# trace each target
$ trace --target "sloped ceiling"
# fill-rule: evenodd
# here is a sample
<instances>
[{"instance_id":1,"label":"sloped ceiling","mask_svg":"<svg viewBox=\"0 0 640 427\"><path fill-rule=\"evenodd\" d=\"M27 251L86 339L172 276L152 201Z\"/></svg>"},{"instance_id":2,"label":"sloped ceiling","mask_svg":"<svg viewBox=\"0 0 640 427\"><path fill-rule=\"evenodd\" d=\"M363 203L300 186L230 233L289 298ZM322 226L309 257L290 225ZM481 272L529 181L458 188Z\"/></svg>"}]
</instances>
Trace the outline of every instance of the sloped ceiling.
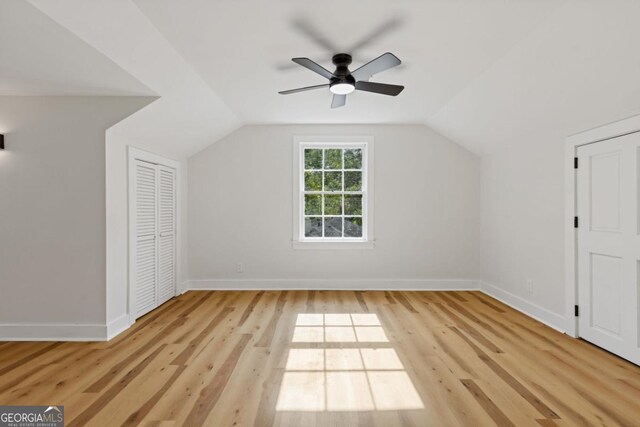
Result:
<instances>
[{"instance_id":1,"label":"sloped ceiling","mask_svg":"<svg viewBox=\"0 0 640 427\"><path fill-rule=\"evenodd\" d=\"M30 0L31 3L59 24L90 45L159 95L159 99L110 129L110 136L124 139L134 145L142 141L146 147L155 147L156 151L177 159L186 158L239 127L241 123L235 115L159 32L130 0Z\"/></svg>"},{"instance_id":2,"label":"sloped ceiling","mask_svg":"<svg viewBox=\"0 0 640 427\"><path fill-rule=\"evenodd\" d=\"M111 60L55 22L29 3L19 0L3 0L0 4L0 95L22 96L27 95L120 95L155 95L153 91L121 68Z\"/></svg>"},{"instance_id":3,"label":"sloped ceiling","mask_svg":"<svg viewBox=\"0 0 640 427\"><path fill-rule=\"evenodd\" d=\"M278 0L213 1L207 0L29 0L32 4L162 98L123 122L118 130L123 137L151 139L180 157L188 156L244 124L268 123L424 123L480 155L523 141L561 137L640 112L640 51L636 46L640 36L640 2L629 0L428 0L386 1L328 0L321 2ZM330 55L340 50L354 54L353 68L389 50L401 58L404 65L375 76L373 80L406 85L405 91L395 98L365 93L350 94L346 108L331 110L328 89L281 97L277 90L323 83L322 78L289 62L292 56L308 56L330 69Z\"/></svg>"},{"instance_id":4,"label":"sloped ceiling","mask_svg":"<svg viewBox=\"0 0 640 427\"><path fill-rule=\"evenodd\" d=\"M441 108L480 73L488 68L530 32L560 4L557 0L513 1L387 1L329 0L314 2L256 0L216 2L208 0L192 0L186 3L172 0L133 0L155 25L244 123L422 123ZM291 57L305 56L316 60L332 71L331 55L343 51L353 54L352 70L387 51L391 51L404 61L403 66L378 74L371 80L406 85L405 91L396 98L361 92L350 95L345 108L330 110L331 94L327 89L284 96L277 94L279 90L326 83L326 79L290 62Z\"/></svg>"},{"instance_id":5,"label":"sloped ceiling","mask_svg":"<svg viewBox=\"0 0 640 427\"><path fill-rule=\"evenodd\" d=\"M436 114L426 120L432 127L477 153L484 154L513 144L558 139L640 113L640 24L640 1L597 1L568 2L538 26L515 47L479 76Z\"/></svg>"}]
</instances>

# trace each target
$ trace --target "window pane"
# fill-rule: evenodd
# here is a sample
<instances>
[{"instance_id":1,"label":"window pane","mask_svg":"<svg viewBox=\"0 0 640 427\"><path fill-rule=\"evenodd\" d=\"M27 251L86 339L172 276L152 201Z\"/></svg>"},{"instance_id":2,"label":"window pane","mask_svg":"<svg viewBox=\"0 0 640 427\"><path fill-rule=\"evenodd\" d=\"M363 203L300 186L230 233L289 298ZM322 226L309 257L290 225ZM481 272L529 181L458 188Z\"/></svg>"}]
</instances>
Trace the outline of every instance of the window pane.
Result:
<instances>
[{"instance_id":1,"label":"window pane","mask_svg":"<svg viewBox=\"0 0 640 427\"><path fill-rule=\"evenodd\" d=\"M324 169L342 169L342 149L327 149L323 151L325 155L324 164Z\"/></svg>"},{"instance_id":2,"label":"window pane","mask_svg":"<svg viewBox=\"0 0 640 427\"><path fill-rule=\"evenodd\" d=\"M342 195L325 195L325 215L342 215Z\"/></svg>"},{"instance_id":3,"label":"window pane","mask_svg":"<svg viewBox=\"0 0 640 427\"><path fill-rule=\"evenodd\" d=\"M322 149L305 149L305 169L322 169Z\"/></svg>"},{"instance_id":4,"label":"window pane","mask_svg":"<svg viewBox=\"0 0 640 427\"><path fill-rule=\"evenodd\" d=\"M363 225L366 221L364 205L365 201L364 186L364 159L367 148L358 144L344 146L329 143L303 146L301 171L304 180L301 191L303 205L301 214L304 222L304 229L303 236L312 239L362 238L364 233Z\"/></svg>"},{"instance_id":5,"label":"window pane","mask_svg":"<svg viewBox=\"0 0 640 427\"><path fill-rule=\"evenodd\" d=\"M342 191L342 172L325 172L324 181L325 187L325 191Z\"/></svg>"},{"instance_id":6,"label":"window pane","mask_svg":"<svg viewBox=\"0 0 640 427\"><path fill-rule=\"evenodd\" d=\"M362 218L354 218L346 217L344 227L345 237L362 237Z\"/></svg>"},{"instance_id":7,"label":"window pane","mask_svg":"<svg viewBox=\"0 0 640 427\"><path fill-rule=\"evenodd\" d=\"M324 227L325 237L342 237L342 217L331 217L324 219Z\"/></svg>"},{"instance_id":8,"label":"window pane","mask_svg":"<svg viewBox=\"0 0 640 427\"><path fill-rule=\"evenodd\" d=\"M322 191L322 172L305 172L305 191Z\"/></svg>"},{"instance_id":9,"label":"window pane","mask_svg":"<svg viewBox=\"0 0 640 427\"><path fill-rule=\"evenodd\" d=\"M344 149L344 157L345 169L362 169L362 149Z\"/></svg>"},{"instance_id":10,"label":"window pane","mask_svg":"<svg viewBox=\"0 0 640 427\"><path fill-rule=\"evenodd\" d=\"M322 195L305 195L305 215L322 215Z\"/></svg>"},{"instance_id":11,"label":"window pane","mask_svg":"<svg viewBox=\"0 0 640 427\"><path fill-rule=\"evenodd\" d=\"M344 204L344 209L345 215L362 215L362 195L345 195Z\"/></svg>"},{"instance_id":12,"label":"window pane","mask_svg":"<svg viewBox=\"0 0 640 427\"><path fill-rule=\"evenodd\" d=\"M322 237L322 218L305 218L305 237Z\"/></svg>"},{"instance_id":13,"label":"window pane","mask_svg":"<svg viewBox=\"0 0 640 427\"><path fill-rule=\"evenodd\" d=\"M345 176L345 191L360 191L362 187L362 173L354 171L348 171L344 172Z\"/></svg>"}]
</instances>

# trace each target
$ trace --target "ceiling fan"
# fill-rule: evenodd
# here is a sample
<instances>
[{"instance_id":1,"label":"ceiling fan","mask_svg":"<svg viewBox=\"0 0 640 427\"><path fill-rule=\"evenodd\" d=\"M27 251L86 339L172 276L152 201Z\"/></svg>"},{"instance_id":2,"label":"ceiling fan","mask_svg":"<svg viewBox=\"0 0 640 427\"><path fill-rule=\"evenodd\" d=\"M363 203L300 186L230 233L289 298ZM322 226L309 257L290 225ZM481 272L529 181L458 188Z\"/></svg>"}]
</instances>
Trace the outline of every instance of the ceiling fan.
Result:
<instances>
[{"instance_id":1,"label":"ceiling fan","mask_svg":"<svg viewBox=\"0 0 640 427\"><path fill-rule=\"evenodd\" d=\"M292 58L292 61L328 79L330 83L288 90L278 92L284 95L328 87L333 94L331 108L336 108L344 106L346 102L346 95L356 90L364 91L392 96L396 96L403 90L405 86L371 82L367 81L374 75L398 65L402 62L392 53L388 52L350 72L348 68L352 61L351 55L343 53L336 54L331 59L336 68L333 73L308 58Z\"/></svg>"}]
</instances>

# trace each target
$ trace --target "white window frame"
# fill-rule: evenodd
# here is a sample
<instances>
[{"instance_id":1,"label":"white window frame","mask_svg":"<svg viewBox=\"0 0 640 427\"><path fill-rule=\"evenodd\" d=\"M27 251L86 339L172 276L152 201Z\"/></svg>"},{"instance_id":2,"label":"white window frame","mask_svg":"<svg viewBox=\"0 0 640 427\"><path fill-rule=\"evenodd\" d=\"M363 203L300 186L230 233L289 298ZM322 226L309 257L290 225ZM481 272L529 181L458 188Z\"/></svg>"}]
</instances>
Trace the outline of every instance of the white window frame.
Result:
<instances>
[{"instance_id":1,"label":"white window frame","mask_svg":"<svg viewBox=\"0 0 640 427\"><path fill-rule=\"evenodd\" d=\"M374 248L373 207L374 194L373 181L373 137L369 136L307 136L295 135L293 141L293 249L370 249ZM358 238L333 237L329 238L310 238L304 236L304 149L309 148L348 148L350 147L363 149L362 165L363 223L363 236Z\"/></svg>"}]
</instances>

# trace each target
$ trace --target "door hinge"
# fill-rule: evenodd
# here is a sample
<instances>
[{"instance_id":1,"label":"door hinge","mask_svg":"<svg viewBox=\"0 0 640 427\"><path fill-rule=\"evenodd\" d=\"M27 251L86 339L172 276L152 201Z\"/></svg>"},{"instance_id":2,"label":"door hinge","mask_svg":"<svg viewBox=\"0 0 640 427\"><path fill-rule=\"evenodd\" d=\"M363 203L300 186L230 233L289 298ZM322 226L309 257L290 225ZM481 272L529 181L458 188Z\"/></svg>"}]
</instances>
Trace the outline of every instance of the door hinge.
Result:
<instances>
[{"instance_id":1,"label":"door hinge","mask_svg":"<svg viewBox=\"0 0 640 427\"><path fill-rule=\"evenodd\" d=\"M578 216L575 216L574 219L574 228L578 228L579 227L579 223Z\"/></svg>"},{"instance_id":2,"label":"door hinge","mask_svg":"<svg viewBox=\"0 0 640 427\"><path fill-rule=\"evenodd\" d=\"M574 169L578 169L579 162L578 157L574 157Z\"/></svg>"},{"instance_id":3,"label":"door hinge","mask_svg":"<svg viewBox=\"0 0 640 427\"><path fill-rule=\"evenodd\" d=\"M575 317L579 317L579 307L580 306L576 305L574 307L574 313Z\"/></svg>"}]
</instances>

